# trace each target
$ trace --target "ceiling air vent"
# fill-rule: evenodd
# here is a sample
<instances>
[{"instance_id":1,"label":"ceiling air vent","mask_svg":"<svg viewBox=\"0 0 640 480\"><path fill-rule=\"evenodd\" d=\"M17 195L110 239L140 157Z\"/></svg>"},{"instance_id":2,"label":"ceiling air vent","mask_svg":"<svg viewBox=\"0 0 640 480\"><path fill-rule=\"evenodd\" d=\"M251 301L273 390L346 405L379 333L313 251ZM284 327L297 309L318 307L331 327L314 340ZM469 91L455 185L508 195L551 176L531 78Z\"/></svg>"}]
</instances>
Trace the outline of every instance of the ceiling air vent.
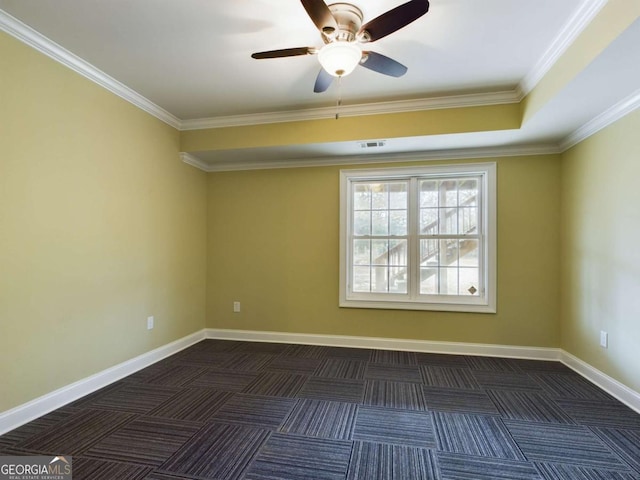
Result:
<instances>
[{"instance_id":1,"label":"ceiling air vent","mask_svg":"<svg viewBox=\"0 0 640 480\"><path fill-rule=\"evenodd\" d=\"M386 144L386 140L374 140L372 141L365 141L359 142L360 145L362 149L371 149L384 147Z\"/></svg>"}]
</instances>

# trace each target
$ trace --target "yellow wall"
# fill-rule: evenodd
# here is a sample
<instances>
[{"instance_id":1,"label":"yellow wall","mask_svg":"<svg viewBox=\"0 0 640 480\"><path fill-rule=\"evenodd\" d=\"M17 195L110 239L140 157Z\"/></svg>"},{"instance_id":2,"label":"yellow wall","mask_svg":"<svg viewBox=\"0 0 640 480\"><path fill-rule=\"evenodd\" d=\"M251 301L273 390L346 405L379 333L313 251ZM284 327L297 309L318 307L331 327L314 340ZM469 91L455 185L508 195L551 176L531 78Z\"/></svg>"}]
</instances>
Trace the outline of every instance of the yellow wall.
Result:
<instances>
[{"instance_id":1,"label":"yellow wall","mask_svg":"<svg viewBox=\"0 0 640 480\"><path fill-rule=\"evenodd\" d=\"M461 342L559 347L559 156L498 158L498 314L477 314L338 308L339 194L339 167L304 168L217 173L209 175L208 234L208 288L207 327L217 328L420 339ZM242 312L232 313L232 302L241 301Z\"/></svg>"},{"instance_id":2,"label":"yellow wall","mask_svg":"<svg viewBox=\"0 0 640 480\"><path fill-rule=\"evenodd\" d=\"M0 411L6 410L205 327L206 174L179 161L179 132L5 34L0 33L0 56L3 66L0 72L0 376L1 382ZM155 315L156 329L146 331L146 316Z\"/></svg>"},{"instance_id":3,"label":"yellow wall","mask_svg":"<svg viewBox=\"0 0 640 480\"><path fill-rule=\"evenodd\" d=\"M640 391L640 227L640 198L638 194L640 174L640 109L632 113L563 154L562 165L562 278L563 297L561 339L565 350L637 391ZM601 329L609 333L609 349L599 348L599 336Z\"/></svg>"}]
</instances>

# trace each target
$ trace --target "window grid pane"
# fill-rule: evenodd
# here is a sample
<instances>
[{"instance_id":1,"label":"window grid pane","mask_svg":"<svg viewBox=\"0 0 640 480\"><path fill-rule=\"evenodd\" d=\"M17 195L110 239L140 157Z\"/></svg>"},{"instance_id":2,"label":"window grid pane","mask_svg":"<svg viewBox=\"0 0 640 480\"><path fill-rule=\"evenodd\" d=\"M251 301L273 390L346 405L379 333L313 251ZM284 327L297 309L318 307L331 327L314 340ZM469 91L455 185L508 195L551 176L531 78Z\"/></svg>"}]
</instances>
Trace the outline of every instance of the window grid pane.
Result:
<instances>
[{"instance_id":1,"label":"window grid pane","mask_svg":"<svg viewBox=\"0 0 640 480\"><path fill-rule=\"evenodd\" d=\"M479 256L481 237L477 234L480 230L478 212L479 178L471 177L459 178L419 179L420 265L419 293L423 295L468 296L477 294L482 289L479 283L480 273Z\"/></svg>"},{"instance_id":2,"label":"window grid pane","mask_svg":"<svg viewBox=\"0 0 640 480\"><path fill-rule=\"evenodd\" d=\"M407 235L408 209L408 181L366 182L354 183L353 194L352 287L353 292L380 293L407 293L408 247Z\"/></svg>"},{"instance_id":3,"label":"window grid pane","mask_svg":"<svg viewBox=\"0 0 640 480\"><path fill-rule=\"evenodd\" d=\"M483 278L483 229L480 216L482 176L461 174L449 177L441 176L416 176L399 180L353 181L351 185L351 218L350 288L352 292L372 294L408 294L417 300L417 296L444 296L479 297L484 295Z\"/></svg>"}]
</instances>

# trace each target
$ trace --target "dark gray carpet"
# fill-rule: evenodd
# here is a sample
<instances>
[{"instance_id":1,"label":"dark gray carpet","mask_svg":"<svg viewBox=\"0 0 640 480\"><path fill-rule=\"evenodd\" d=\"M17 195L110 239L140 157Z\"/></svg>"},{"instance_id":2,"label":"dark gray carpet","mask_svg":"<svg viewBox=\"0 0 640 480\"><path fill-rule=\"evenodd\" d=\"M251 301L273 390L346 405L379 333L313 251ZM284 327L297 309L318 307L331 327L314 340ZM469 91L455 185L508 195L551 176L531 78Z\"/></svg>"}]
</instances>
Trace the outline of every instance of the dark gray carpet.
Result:
<instances>
[{"instance_id":1,"label":"dark gray carpet","mask_svg":"<svg viewBox=\"0 0 640 480\"><path fill-rule=\"evenodd\" d=\"M525 360L314 346L207 340L0 437L0 455L73 455L74 480L432 480L640 480L640 416L560 363Z\"/></svg>"}]
</instances>

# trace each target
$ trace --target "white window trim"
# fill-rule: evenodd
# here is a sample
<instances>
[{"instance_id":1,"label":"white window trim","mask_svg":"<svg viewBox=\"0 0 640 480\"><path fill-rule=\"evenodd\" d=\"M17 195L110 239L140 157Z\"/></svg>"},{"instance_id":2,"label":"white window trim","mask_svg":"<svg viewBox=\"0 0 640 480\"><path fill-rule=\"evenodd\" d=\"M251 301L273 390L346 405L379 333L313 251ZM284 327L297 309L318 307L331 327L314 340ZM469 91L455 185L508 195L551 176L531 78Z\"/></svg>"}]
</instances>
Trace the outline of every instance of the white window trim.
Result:
<instances>
[{"instance_id":1,"label":"white window trim","mask_svg":"<svg viewBox=\"0 0 640 480\"><path fill-rule=\"evenodd\" d=\"M374 169L356 169L340 170L340 250L339 307L366 308L443 311L481 313L496 313L497 257L497 170L495 162L480 163ZM478 174L483 176L484 201L482 205L484 245L484 281L485 295L481 302L471 303L462 303L457 296L455 301L426 302L420 299L407 301L392 295L384 299L368 299L348 297L348 264L350 243L348 241L348 217L351 210L350 183L354 181L401 179L422 175L447 175Z\"/></svg>"}]
</instances>

